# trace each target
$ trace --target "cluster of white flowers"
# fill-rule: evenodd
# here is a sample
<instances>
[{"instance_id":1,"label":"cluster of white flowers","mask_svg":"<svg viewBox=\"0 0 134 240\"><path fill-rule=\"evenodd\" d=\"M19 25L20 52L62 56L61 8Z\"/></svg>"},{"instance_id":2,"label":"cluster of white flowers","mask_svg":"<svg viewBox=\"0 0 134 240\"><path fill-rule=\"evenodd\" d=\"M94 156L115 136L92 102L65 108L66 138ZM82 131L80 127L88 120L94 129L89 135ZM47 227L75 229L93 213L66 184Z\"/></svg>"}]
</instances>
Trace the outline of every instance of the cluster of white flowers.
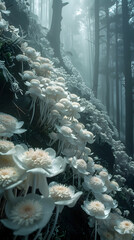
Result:
<instances>
[{"instance_id":1,"label":"cluster of white flowers","mask_svg":"<svg viewBox=\"0 0 134 240\"><path fill-rule=\"evenodd\" d=\"M108 129L107 141L111 141L113 132L110 129L102 113L101 116L101 125L97 119L99 112L93 104L82 101L76 94L71 94L66 84L66 78L62 76L63 71L55 68L53 62L47 58L41 56L41 54L31 47L26 42L22 42L21 47L22 53L16 56L17 61L22 61L22 71L20 75L27 86L26 94L30 95L31 101L30 111L32 110L30 125L36 116L38 119L38 127L44 129L46 124L49 128L54 130L49 134L50 140L50 147L45 149L35 148L29 148L23 144L14 145L14 143L6 139L12 137L13 134L21 134L27 130L21 129L23 122L19 122L16 118L6 113L0 113L0 194L4 196L6 200L5 213L7 218L0 220L4 225L13 230L14 235L27 236L38 229L40 229L35 238L36 240L40 232L48 223L56 206L56 218L54 226L64 206L73 207L77 203L83 192L88 194L86 201L83 202L82 208L90 217L90 221L95 224L95 234L98 232L102 240L111 239L124 239L124 236L131 240L134 233L134 224L116 213L111 213L111 209L115 211L118 204L114 197L114 193L121 190L118 184L103 166L95 163L91 155L91 149L86 145L94 143L95 139L92 129L106 139L105 132L101 128ZM62 183L52 182L48 183L48 179L66 171L66 164L72 170L73 176L73 186L68 186ZM92 120L96 122L89 130L79 121L81 112L85 111L86 108L90 109ZM0 11L4 13L6 9L4 2L0 2ZM23 70L23 61L28 62L30 70ZM54 229L52 226L52 231L44 238L50 239ZM58 142L56 151L51 146L56 142ZM40 108L37 116L36 112L36 108ZM21 193L21 197L17 195ZM91 200L88 196L92 196ZM76 182L78 183L78 189L77 187Z\"/></svg>"}]
</instances>

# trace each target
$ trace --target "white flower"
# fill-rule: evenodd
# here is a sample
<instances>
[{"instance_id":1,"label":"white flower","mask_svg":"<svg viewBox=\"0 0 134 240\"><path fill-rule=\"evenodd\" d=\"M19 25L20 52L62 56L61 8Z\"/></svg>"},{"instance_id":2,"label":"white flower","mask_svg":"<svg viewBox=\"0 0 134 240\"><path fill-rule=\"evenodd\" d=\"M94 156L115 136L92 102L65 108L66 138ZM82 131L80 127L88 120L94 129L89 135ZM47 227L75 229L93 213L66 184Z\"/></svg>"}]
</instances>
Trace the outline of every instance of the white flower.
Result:
<instances>
[{"instance_id":1,"label":"white flower","mask_svg":"<svg viewBox=\"0 0 134 240\"><path fill-rule=\"evenodd\" d=\"M32 58L30 59L34 60L41 54L37 52L36 51L34 48L30 47L26 47L24 50L25 53L27 57Z\"/></svg>"},{"instance_id":2,"label":"white flower","mask_svg":"<svg viewBox=\"0 0 134 240\"><path fill-rule=\"evenodd\" d=\"M71 94L70 92L69 97L72 102L76 102L80 101L80 97L79 97L75 94Z\"/></svg>"},{"instance_id":3,"label":"white flower","mask_svg":"<svg viewBox=\"0 0 134 240\"><path fill-rule=\"evenodd\" d=\"M107 190L108 192L117 191L121 191L121 188L120 188L118 183L116 181L112 180L113 181L108 181L106 182Z\"/></svg>"},{"instance_id":4,"label":"white flower","mask_svg":"<svg viewBox=\"0 0 134 240\"><path fill-rule=\"evenodd\" d=\"M46 91L45 91L47 98L53 97L51 98L53 98L58 102L61 98L66 97L67 93L66 92L62 87L58 86L57 86L54 84L51 86L46 87Z\"/></svg>"},{"instance_id":5,"label":"white flower","mask_svg":"<svg viewBox=\"0 0 134 240\"><path fill-rule=\"evenodd\" d=\"M95 171L99 172L102 171L103 167L102 165L98 164L94 164L94 167Z\"/></svg>"},{"instance_id":6,"label":"white flower","mask_svg":"<svg viewBox=\"0 0 134 240\"><path fill-rule=\"evenodd\" d=\"M49 78L47 78L40 76L40 81L44 88L44 90L47 86L51 85L51 81L52 82Z\"/></svg>"},{"instance_id":7,"label":"white flower","mask_svg":"<svg viewBox=\"0 0 134 240\"><path fill-rule=\"evenodd\" d=\"M49 63L45 63L41 64L38 62L37 62L33 64L33 66L35 69L37 75L40 76L48 77L50 75L50 71L53 71L54 70L51 64Z\"/></svg>"},{"instance_id":8,"label":"white flower","mask_svg":"<svg viewBox=\"0 0 134 240\"><path fill-rule=\"evenodd\" d=\"M69 147L68 148L64 147L62 151L62 154L66 156L67 157L72 157L76 154L76 150L74 147L73 149Z\"/></svg>"},{"instance_id":9,"label":"white flower","mask_svg":"<svg viewBox=\"0 0 134 240\"><path fill-rule=\"evenodd\" d=\"M80 173L86 175L90 174L89 173L87 170L87 164L85 160L83 159L77 159L75 156L71 162L71 166L72 164L73 168L77 170L79 174Z\"/></svg>"},{"instance_id":10,"label":"white flower","mask_svg":"<svg viewBox=\"0 0 134 240\"><path fill-rule=\"evenodd\" d=\"M56 86L59 86L66 90L67 90L67 88L65 84L65 82L55 81Z\"/></svg>"},{"instance_id":11,"label":"white flower","mask_svg":"<svg viewBox=\"0 0 134 240\"><path fill-rule=\"evenodd\" d=\"M15 163L13 159L13 155L9 154L0 154L0 168L5 167L11 166L15 166ZM10 152L9 150L8 153Z\"/></svg>"},{"instance_id":12,"label":"white flower","mask_svg":"<svg viewBox=\"0 0 134 240\"><path fill-rule=\"evenodd\" d=\"M93 133L92 133L89 131L85 129L81 129L79 133L80 138L85 141L91 144L95 141Z\"/></svg>"},{"instance_id":13,"label":"white flower","mask_svg":"<svg viewBox=\"0 0 134 240\"><path fill-rule=\"evenodd\" d=\"M4 153L5 154L9 153L7 152L10 151L12 148L13 150L15 146L13 142L5 140L0 140L0 155Z\"/></svg>"},{"instance_id":14,"label":"white flower","mask_svg":"<svg viewBox=\"0 0 134 240\"><path fill-rule=\"evenodd\" d=\"M7 202L5 210L7 218L0 221L4 224L4 226L13 230L14 230L14 235L18 235L25 236L30 234L38 229L45 227L45 226L48 222L49 221L52 214L54 208L54 204L53 200L48 198L44 198L38 195L34 194L29 194L25 197L18 197L13 199L15 200L11 202Z\"/></svg>"},{"instance_id":15,"label":"white flower","mask_svg":"<svg viewBox=\"0 0 134 240\"><path fill-rule=\"evenodd\" d=\"M88 172L93 173L95 172L94 166L94 162L92 158L91 157L87 157L87 168Z\"/></svg>"},{"instance_id":16,"label":"white flower","mask_svg":"<svg viewBox=\"0 0 134 240\"><path fill-rule=\"evenodd\" d=\"M7 166L5 167L0 168L0 192L4 192L2 191L7 190L13 188L22 183L27 176L26 175L25 171L21 169L20 169L16 166L13 167Z\"/></svg>"},{"instance_id":17,"label":"white flower","mask_svg":"<svg viewBox=\"0 0 134 240\"><path fill-rule=\"evenodd\" d=\"M38 56L36 60L40 62L41 63L51 63L52 65L52 62L47 58L46 58L39 56L39 58Z\"/></svg>"},{"instance_id":18,"label":"white flower","mask_svg":"<svg viewBox=\"0 0 134 240\"><path fill-rule=\"evenodd\" d=\"M17 150L15 156L14 154L14 159L16 163L22 165L20 166L27 170L27 172L40 173L46 174L44 175L47 177L52 177L57 175L65 170L66 162L62 157L56 157L56 153L54 149L50 148L44 149L46 150L38 149L40 148L34 149L30 148L29 150L27 149L25 149L20 145Z\"/></svg>"},{"instance_id":19,"label":"white flower","mask_svg":"<svg viewBox=\"0 0 134 240\"><path fill-rule=\"evenodd\" d=\"M60 119L60 124L66 126L71 127L72 131L73 130L72 126L72 122L70 120L68 116L67 118L67 116L63 114L64 116L63 115L61 121ZM65 111L65 106L64 109ZM66 114L66 113L65 112L65 114Z\"/></svg>"},{"instance_id":20,"label":"white flower","mask_svg":"<svg viewBox=\"0 0 134 240\"><path fill-rule=\"evenodd\" d=\"M65 185L54 182L51 182L49 185L49 192L50 198L51 196L54 201L56 205L63 205L61 206L67 205L69 207L73 207L76 203L79 198L82 194L82 192L80 191L76 193L75 194L75 190L73 186L68 186L70 187L65 186Z\"/></svg>"},{"instance_id":21,"label":"white flower","mask_svg":"<svg viewBox=\"0 0 134 240\"><path fill-rule=\"evenodd\" d=\"M1 111L0 116L0 138L1 136L6 137L11 137L14 133L16 134L20 134L26 131L25 129L20 129L24 123L23 121L18 122L18 120L14 117L8 114L2 113Z\"/></svg>"},{"instance_id":22,"label":"white flower","mask_svg":"<svg viewBox=\"0 0 134 240\"><path fill-rule=\"evenodd\" d=\"M52 107L60 113L64 115L65 114L67 110L66 110L64 105L62 103L58 102L53 106L55 107Z\"/></svg>"},{"instance_id":23,"label":"white flower","mask_svg":"<svg viewBox=\"0 0 134 240\"><path fill-rule=\"evenodd\" d=\"M26 80L25 85L29 86L27 87L33 87L35 88L38 87L36 88L41 87L43 86L43 83L42 85L38 79L31 79L29 83L29 81L27 82Z\"/></svg>"},{"instance_id":24,"label":"white flower","mask_svg":"<svg viewBox=\"0 0 134 240\"><path fill-rule=\"evenodd\" d=\"M84 155L87 156L91 155L91 149L87 147L85 147L84 151Z\"/></svg>"},{"instance_id":25,"label":"white flower","mask_svg":"<svg viewBox=\"0 0 134 240\"><path fill-rule=\"evenodd\" d=\"M82 205L82 209L89 215L93 216L98 219L103 219L107 218L110 212L110 209L106 209L104 205L104 204L99 201L95 200L91 201L84 201L84 205Z\"/></svg>"},{"instance_id":26,"label":"white flower","mask_svg":"<svg viewBox=\"0 0 134 240\"><path fill-rule=\"evenodd\" d=\"M57 80L58 82L65 83L65 79L62 77L58 77Z\"/></svg>"},{"instance_id":27,"label":"white flower","mask_svg":"<svg viewBox=\"0 0 134 240\"><path fill-rule=\"evenodd\" d=\"M0 140L0 168L4 167L15 166L16 166L16 162L15 164L14 159L13 157L16 152L16 151L19 147L19 145L14 146L14 144L12 142L4 140Z\"/></svg>"},{"instance_id":28,"label":"white flower","mask_svg":"<svg viewBox=\"0 0 134 240\"><path fill-rule=\"evenodd\" d=\"M82 112L84 110L83 107L81 107L79 103L75 102L72 102L67 99L66 103L64 99L64 102L63 99L61 99L63 104L64 104L64 106L68 108L67 115L68 116L72 119L75 118L75 119L79 119L80 117L79 111L80 112Z\"/></svg>"},{"instance_id":29,"label":"white flower","mask_svg":"<svg viewBox=\"0 0 134 240\"><path fill-rule=\"evenodd\" d=\"M77 134L79 134L80 130L84 128L84 125L81 123L77 121L79 120L75 121L77 120L73 121L72 126L72 127Z\"/></svg>"},{"instance_id":30,"label":"white flower","mask_svg":"<svg viewBox=\"0 0 134 240\"><path fill-rule=\"evenodd\" d=\"M72 104L70 100L67 98L62 98L62 100L61 98L59 102L64 105L64 106L66 109L70 109Z\"/></svg>"},{"instance_id":31,"label":"white flower","mask_svg":"<svg viewBox=\"0 0 134 240\"><path fill-rule=\"evenodd\" d=\"M18 165L24 169L25 169L28 174L28 176L26 184L27 188L32 185L32 189L36 189L38 188L43 195L43 196L47 197L48 195L48 190L47 177L52 177L57 175L65 170L66 164L66 160L61 157L56 157L56 153L52 148L48 148L44 150L38 148L34 150L32 148L28 150L23 148L21 145L18 149L18 150L14 156L14 160Z\"/></svg>"},{"instance_id":32,"label":"white flower","mask_svg":"<svg viewBox=\"0 0 134 240\"><path fill-rule=\"evenodd\" d=\"M34 105L33 102L36 102L37 98L40 98L38 99L42 98L42 88L41 90L40 86L35 86L35 82L33 83L29 82L31 83L28 82L28 84L26 81L26 85L30 85L31 84L31 85L28 90L27 92L26 90L26 95L29 94L30 94L30 95L33 99L32 98L32 103L31 106L34 107L32 105ZM37 85L37 82L36 83Z\"/></svg>"},{"instance_id":33,"label":"white flower","mask_svg":"<svg viewBox=\"0 0 134 240\"><path fill-rule=\"evenodd\" d=\"M36 78L36 76L34 72L32 71L24 71L23 74L20 74L23 80L27 80L30 81L32 79Z\"/></svg>"},{"instance_id":34,"label":"white flower","mask_svg":"<svg viewBox=\"0 0 134 240\"><path fill-rule=\"evenodd\" d=\"M18 61L25 62L26 60L26 62L30 59L28 57L22 54L18 54L16 57L17 62Z\"/></svg>"},{"instance_id":35,"label":"white flower","mask_svg":"<svg viewBox=\"0 0 134 240\"><path fill-rule=\"evenodd\" d=\"M62 136L69 139L70 142L71 140L72 139L77 139L73 133L72 129L70 127L66 126L63 126L59 127L61 126L56 126L56 127L58 131L61 135Z\"/></svg>"},{"instance_id":36,"label":"white flower","mask_svg":"<svg viewBox=\"0 0 134 240\"><path fill-rule=\"evenodd\" d=\"M99 176L103 179L102 180L106 181L110 179L112 176L113 175L107 174L109 173L105 170L103 170L99 172Z\"/></svg>"},{"instance_id":37,"label":"white flower","mask_svg":"<svg viewBox=\"0 0 134 240\"><path fill-rule=\"evenodd\" d=\"M96 175L97 176L86 176L84 177L84 181L83 186L84 186L86 190L90 189L93 191L91 192L98 193L105 192L107 189L104 182L100 177Z\"/></svg>"},{"instance_id":38,"label":"white flower","mask_svg":"<svg viewBox=\"0 0 134 240\"><path fill-rule=\"evenodd\" d=\"M117 220L117 223L115 227L114 228L118 233L123 234L134 234L134 225L130 220L124 219L119 219L121 220Z\"/></svg>"},{"instance_id":39,"label":"white flower","mask_svg":"<svg viewBox=\"0 0 134 240\"><path fill-rule=\"evenodd\" d=\"M116 208L118 204L117 205L117 201L113 199L110 195L106 194L104 194L96 193L95 196L96 199L102 202L103 202L104 205L109 208Z\"/></svg>"}]
</instances>

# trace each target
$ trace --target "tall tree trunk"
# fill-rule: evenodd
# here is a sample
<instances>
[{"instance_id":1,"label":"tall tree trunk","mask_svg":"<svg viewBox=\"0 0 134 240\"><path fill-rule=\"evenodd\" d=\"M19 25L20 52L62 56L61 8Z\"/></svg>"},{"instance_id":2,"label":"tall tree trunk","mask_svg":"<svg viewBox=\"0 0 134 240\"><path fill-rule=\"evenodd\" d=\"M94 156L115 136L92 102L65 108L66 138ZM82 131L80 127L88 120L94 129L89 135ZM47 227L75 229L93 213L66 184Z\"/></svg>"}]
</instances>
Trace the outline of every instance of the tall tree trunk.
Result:
<instances>
[{"instance_id":1,"label":"tall tree trunk","mask_svg":"<svg viewBox=\"0 0 134 240\"><path fill-rule=\"evenodd\" d=\"M89 80L88 86L91 88L93 88L93 62L94 50L93 35L93 31L91 25L92 27L91 14L91 9L92 5L90 6L89 4L88 9L88 45L89 61L89 68L88 72Z\"/></svg>"},{"instance_id":2,"label":"tall tree trunk","mask_svg":"<svg viewBox=\"0 0 134 240\"><path fill-rule=\"evenodd\" d=\"M67 70L65 65L61 56L60 47L60 37L61 29L62 13L62 8L68 4L68 2L63 3L62 0L53 0L53 4L52 6L53 10L52 21L50 29L47 35L47 38L50 42L51 46L54 50L54 54L56 58L57 56L59 60L61 65Z\"/></svg>"},{"instance_id":3,"label":"tall tree trunk","mask_svg":"<svg viewBox=\"0 0 134 240\"><path fill-rule=\"evenodd\" d=\"M118 1L116 1L116 22L115 37L115 43L116 59L116 123L119 134L120 137L120 115L119 100L119 79L118 64Z\"/></svg>"},{"instance_id":4,"label":"tall tree trunk","mask_svg":"<svg viewBox=\"0 0 134 240\"><path fill-rule=\"evenodd\" d=\"M95 0L95 6L94 4L95 14L95 53L94 68L93 84L93 91L96 98L97 96L98 87L98 83L99 67L99 0Z\"/></svg>"},{"instance_id":5,"label":"tall tree trunk","mask_svg":"<svg viewBox=\"0 0 134 240\"><path fill-rule=\"evenodd\" d=\"M30 0L30 11L32 11L32 0Z\"/></svg>"},{"instance_id":6,"label":"tall tree trunk","mask_svg":"<svg viewBox=\"0 0 134 240\"><path fill-rule=\"evenodd\" d=\"M44 9L43 4L43 0L41 0L41 17L40 15L41 19L41 24L43 24L43 7Z\"/></svg>"},{"instance_id":7,"label":"tall tree trunk","mask_svg":"<svg viewBox=\"0 0 134 240\"><path fill-rule=\"evenodd\" d=\"M131 64L130 45L130 31L128 21L128 1L126 0L122 0L122 11L123 25L123 29L124 47L124 66L125 84L125 92L126 116L126 149L128 154L132 155L133 153L133 110L132 91L132 85L131 68Z\"/></svg>"},{"instance_id":8,"label":"tall tree trunk","mask_svg":"<svg viewBox=\"0 0 134 240\"><path fill-rule=\"evenodd\" d=\"M109 59L110 43L110 31L109 16L109 10L108 5L109 7L109 3L110 2L106 1L106 32L107 30L106 36L106 40L107 38L106 43L106 105L108 113L109 113L110 105L110 91L109 76Z\"/></svg>"}]
</instances>

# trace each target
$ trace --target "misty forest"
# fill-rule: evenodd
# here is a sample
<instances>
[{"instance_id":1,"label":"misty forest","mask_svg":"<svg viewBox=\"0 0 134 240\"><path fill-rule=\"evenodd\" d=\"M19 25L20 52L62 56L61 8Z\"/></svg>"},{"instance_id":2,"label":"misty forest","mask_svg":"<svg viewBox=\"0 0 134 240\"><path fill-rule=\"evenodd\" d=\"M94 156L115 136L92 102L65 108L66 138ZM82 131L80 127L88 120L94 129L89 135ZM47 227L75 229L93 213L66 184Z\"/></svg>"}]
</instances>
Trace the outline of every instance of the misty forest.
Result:
<instances>
[{"instance_id":1,"label":"misty forest","mask_svg":"<svg viewBox=\"0 0 134 240\"><path fill-rule=\"evenodd\" d=\"M0 240L7 240L122 240L134 240L134 0L0 0Z\"/></svg>"}]
</instances>

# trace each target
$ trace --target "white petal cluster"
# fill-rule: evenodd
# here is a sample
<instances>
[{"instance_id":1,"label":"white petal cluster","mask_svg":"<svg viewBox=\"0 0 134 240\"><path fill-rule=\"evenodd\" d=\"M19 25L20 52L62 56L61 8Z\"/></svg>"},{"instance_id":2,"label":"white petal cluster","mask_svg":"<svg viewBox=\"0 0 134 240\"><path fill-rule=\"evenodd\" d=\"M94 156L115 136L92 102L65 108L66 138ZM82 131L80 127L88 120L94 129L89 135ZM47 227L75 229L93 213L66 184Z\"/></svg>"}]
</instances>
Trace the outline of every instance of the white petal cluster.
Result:
<instances>
[{"instance_id":1,"label":"white petal cluster","mask_svg":"<svg viewBox=\"0 0 134 240\"><path fill-rule=\"evenodd\" d=\"M117 201L113 199L110 195L106 194L104 194L96 193L95 195L96 199L102 202L104 202L102 203L106 206L104 207L111 208L116 208L118 204L117 205Z\"/></svg>"},{"instance_id":2,"label":"white petal cluster","mask_svg":"<svg viewBox=\"0 0 134 240\"><path fill-rule=\"evenodd\" d=\"M15 187L22 183L27 177L25 171L17 165L16 164L13 157L16 152L16 148L18 147L13 144L15 143L5 140L0 140L0 191L1 193L8 189L14 188Z\"/></svg>"},{"instance_id":3,"label":"white petal cluster","mask_svg":"<svg viewBox=\"0 0 134 240\"><path fill-rule=\"evenodd\" d=\"M124 219L122 220L117 221L117 224L114 228L118 233L123 234L129 234L133 235L134 233L134 225L131 221Z\"/></svg>"},{"instance_id":4,"label":"white petal cluster","mask_svg":"<svg viewBox=\"0 0 134 240\"><path fill-rule=\"evenodd\" d=\"M67 205L69 207L73 207L76 203L82 194L83 192L80 191L76 193L75 194L75 190L73 186L70 186L68 187L62 184L60 184L56 182L51 182L49 185L49 192L50 196L54 201L56 205L60 205L63 206Z\"/></svg>"},{"instance_id":5,"label":"white petal cluster","mask_svg":"<svg viewBox=\"0 0 134 240\"><path fill-rule=\"evenodd\" d=\"M18 185L23 182L26 177L26 176L25 172L21 169L17 168L17 166L12 167L8 166L10 167L4 167L0 168L0 191L2 191L3 193L3 191L14 187Z\"/></svg>"},{"instance_id":6,"label":"white petal cluster","mask_svg":"<svg viewBox=\"0 0 134 240\"><path fill-rule=\"evenodd\" d=\"M28 235L34 231L43 227L47 224L52 214L54 207L54 203L52 199L46 199L36 194L29 194L25 197L17 197L12 203L8 202L6 205L6 211L7 219L4 219L0 221L7 227L13 230L14 230L14 235L19 235L24 236Z\"/></svg>"},{"instance_id":7,"label":"white petal cluster","mask_svg":"<svg viewBox=\"0 0 134 240\"><path fill-rule=\"evenodd\" d=\"M45 176L50 177L54 176L64 171L66 166L66 164L65 159L59 156L60 157L56 157L56 153L54 149L50 148L43 150L38 148L36 149L29 148L31 149L27 149L23 148L20 144L20 146L18 146L17 150L14 156L14 161L15 161L17 165L19 165L28 172L39 173L45 174Z\"/></svg>"},{"instance_id":8,"label":"white petal cluster","mask_svg":"<svg viewBox=\"0 0 134 240\"><path fill-rule=\"evenodd\" d=\"M107 189L104 182L100 177L96 175L97 176L86 176L84 177L84 181L83 186L87 189L91 189L93 193L98 193L105 192Z\"/></svg>"},{"instance_id":9,"label":"white petal cluster","mask_svg":"<svg viewBox=\"0 0 134 240\"><path fill-rule=\"evenodd\" d=\"M4 153L8 154L6 153L15 147L15 146L13 142L6 140L0 140L0 154Z\"/></svg>"},{"instance_id":10,"label":"white petal cluster","mask_svg":"<svg viewBox=\"0 0 134 240\"><path fill-rule=\"evenodd\" d=\"M20 134L26 131L25 129L21 129L21 128L24 123L23 121L19 122L18 121L16 118L8 114L0 112L0 137L10 137L14 134Z\"/></svg>"},{"instance_id":11,"label":"white petal cluster","mask_svg":"<svg viewBox=\"0 0 134 240\"><path fill-rule=\"evenodd\" d=\"M52 160L48 153L49 152L46 152L41 149L35 149L35 150L30 148L29 150L24 153L24 159L23 159L25 164L30 168L36 168L40 167L45 168L50 166L52 162Z\"/></svg>"},{"instance_id":12,"label":"white petal cluster","mask_svg":"<svg viewBox=\"0 0 134 240\"><path fill-rule=\"evenodd\" d=\"M83 159L78 159L75 157L74 157L71 162L72 167L77 170L77 172L84 175L88 175L89 173L87 170L87 164L85 160Z\"/></svg>"},{"instance_id":13,"label":"white petal cluster","mask_svg":"<svg viewBox=\"0 0 134 240\"><path fill-rule=\"evenodd\" d=\"M89 215L93 216L98 219L104 219L108 217L110 210L111 209L106 209L104 205L104 204L99 201L95 200L94 200L90 202L88 201L84 201L84 205L82 205L82 209Z\"/></svg>"}]
</instances>

